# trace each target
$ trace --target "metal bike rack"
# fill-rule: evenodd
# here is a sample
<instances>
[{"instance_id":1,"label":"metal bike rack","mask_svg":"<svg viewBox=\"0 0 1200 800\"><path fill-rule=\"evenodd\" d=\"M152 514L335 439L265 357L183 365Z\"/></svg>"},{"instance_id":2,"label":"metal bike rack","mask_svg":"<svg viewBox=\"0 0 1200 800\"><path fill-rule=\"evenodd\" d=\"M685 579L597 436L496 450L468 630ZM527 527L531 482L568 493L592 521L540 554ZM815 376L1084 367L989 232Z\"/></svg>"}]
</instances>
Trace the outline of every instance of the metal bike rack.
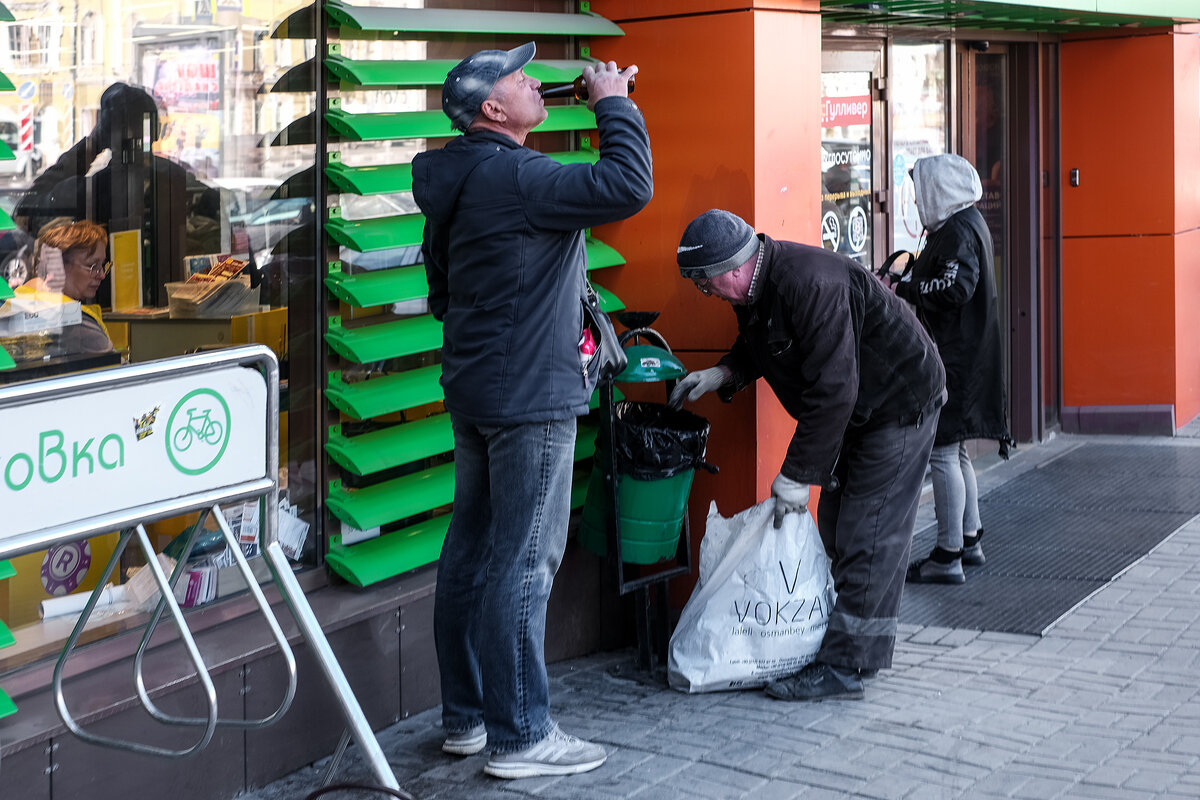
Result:
<instances>
[{"instance_id":1,"label":"metal bike rack","mask_svg":"<svg viewBox=\"0 0 1200 800\"><path fill-rule=\"evenodd\" d=\"M203 469L180 468L162 481L163 488L130 489L131 505L106 507L100 498L94 515L82 519L56 518L51 526L35 528L27 523L46 510L20 507L21 496L6 502L6 516L17 521L0 534L0 561L120 529L119 541L54 667L52 685L56 708L66 727L80 739L103 747L179 759L204 749L220 725L250 730L266 727L285 715L295 695L297 676L295 656L219 506L263 497L265 504L261 534L262 550L274 581L337 698L348 726L342 742L357 741L378 781L389 789L399 790L398 783L277 539L278 520L279 366L271 349L255 344L0 388L0 414L18 407L25 419L37 419L39 404L59 413L85 401L93 406L104 401L106 393L154 397L156 390L170 397L190 387L226 380L234 391L220 454ZM287 684L282 702L272 714L251 720L220 718L214 683L171 587L181 576L201 525L194 526L171 577L164 574L143 524L194 511L213 514L238 568L285 661ZM134 679L141 704L154 719L164 724L201 728L199 736L192 746L176 749L103 736L84 729L69 711L63 690L64 668L130 540L136 538L161 597L146 626L134 659ZM204 717L176 717L165 713L152 702L143 675L144 656L151 638L165 611L174 621L208 705ZM262 420L248 426L246 438L263 444L262 458L246 457L245 448L230 447L232 406L246 417ZM173 415L152 447L161 442L166 454L153 457L175 459L168 439ZM34 481L34 459L22 452L29 464L27 485ZM212 391L201 387L177 402L176 411L193 395ZM104 441L97 460L104 462ZM122 462L128 451L119 443ZM114 504L124 499L118 491Z\"/></svg>"}]
</instances>

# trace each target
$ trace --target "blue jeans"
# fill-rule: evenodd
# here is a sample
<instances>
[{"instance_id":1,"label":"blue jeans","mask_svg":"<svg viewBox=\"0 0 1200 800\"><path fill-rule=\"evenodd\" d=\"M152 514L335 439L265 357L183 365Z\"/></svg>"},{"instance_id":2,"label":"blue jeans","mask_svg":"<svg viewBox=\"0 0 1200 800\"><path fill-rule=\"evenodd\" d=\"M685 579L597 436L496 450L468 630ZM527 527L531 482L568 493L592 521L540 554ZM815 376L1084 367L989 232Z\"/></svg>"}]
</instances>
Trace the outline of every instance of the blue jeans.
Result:
<instances>
[{"instance_id":1,"label":"blue jeans","mask_svg":"<svg viewBox=\"0 0 1200 800\"><path fill-rule=\"evenodd\" d=\"M452 419L455 441L455 497L453 515L441 553L435 599L435 638L440 670L444 730L458 734L485 722L491 749L497 753L516 752L544 738L552 730L544 655L547 601L566 545L577 420L573 419L502 426L479 426Z\"/></svg>"}]
</instances>

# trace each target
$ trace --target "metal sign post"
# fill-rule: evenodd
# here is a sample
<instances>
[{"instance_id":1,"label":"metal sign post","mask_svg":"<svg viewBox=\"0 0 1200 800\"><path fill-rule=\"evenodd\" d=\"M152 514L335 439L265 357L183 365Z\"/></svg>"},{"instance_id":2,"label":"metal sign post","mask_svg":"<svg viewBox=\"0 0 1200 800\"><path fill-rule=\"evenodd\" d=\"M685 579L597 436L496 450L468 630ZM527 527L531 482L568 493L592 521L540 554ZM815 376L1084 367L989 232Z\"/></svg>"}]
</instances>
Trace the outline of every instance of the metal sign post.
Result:
<instances>
[{"instance_id":1,"label":"metal sign post","mask_svg":"<svg viewBox=\"0 0 1200 800\"><path fill-rule=\"evenodd\" d=\"M379 782L391 790L400 787L277 539L278 522L279 368L272 350L257 344L0 388L0 428L6 435L0 450L0 502L7 520L0 534L0 561L120 529L120 540L60 655L51 680L56 706L65 726L83 740L102 746L165 757L184 757L205 748L219 725L255 730L272 724L285 714L294 698L297 679L295 657L219 506L257 498L266 499L261 544L273 578L337 698L348 725L348 735L358 743ZM197 510L213 514L238 567L285 660L288 683L281 705L269 716L252 720L219 718L215 686L172 590L184 568L200 525L195 526L171 576L164 574L143 524ZM62 688L64 667L129 541L136 537L160 595L134 659L134 681L144 709L160 723L201 728L195 744L179 750L101 736L85 730L69 713ZM165 611L175 622L208 704L205 716L192 718L166 715L151 701L141 670L149 639ZM61 501L66 492L74 502Z\"/></svg>"}]
</instances>

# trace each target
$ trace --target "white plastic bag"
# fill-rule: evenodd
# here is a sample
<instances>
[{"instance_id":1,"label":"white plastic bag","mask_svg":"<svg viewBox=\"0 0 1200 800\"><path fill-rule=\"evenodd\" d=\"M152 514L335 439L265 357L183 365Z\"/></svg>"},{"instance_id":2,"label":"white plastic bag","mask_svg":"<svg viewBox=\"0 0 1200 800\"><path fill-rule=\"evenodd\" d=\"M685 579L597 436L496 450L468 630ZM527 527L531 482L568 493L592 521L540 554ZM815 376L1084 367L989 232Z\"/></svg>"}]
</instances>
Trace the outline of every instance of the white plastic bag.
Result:
<instances>
[{"instance_id":1,"label":"white plastic bag","mask_svg":"<svg viewBox=\"0 0 1200 800\"><path fill-rule=\"evenodd\" d=\"M699 580L680 617L669 646L668 679L672 688L691 693L760 687L777 678L792 674L813 660L822 640L835 597L830 567L814 521L809 514L787 514L780 529L773 528L773 497L728 519L719 515L715 502L711 504L700 549Z\"/></svg>"}]
</instances>

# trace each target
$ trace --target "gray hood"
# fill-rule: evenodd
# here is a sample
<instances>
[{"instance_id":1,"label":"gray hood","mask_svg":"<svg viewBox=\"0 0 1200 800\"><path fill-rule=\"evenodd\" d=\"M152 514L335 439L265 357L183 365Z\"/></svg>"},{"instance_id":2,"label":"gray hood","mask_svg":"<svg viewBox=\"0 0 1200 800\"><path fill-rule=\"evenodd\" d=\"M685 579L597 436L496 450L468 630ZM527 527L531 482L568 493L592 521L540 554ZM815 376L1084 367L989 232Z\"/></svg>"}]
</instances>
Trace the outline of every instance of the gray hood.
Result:
<instances>
[{"instance_id":1,"label":"gray hood","mask_svg":"<svg viewBox=\"0 0 1200 800\"><path fill-rule=\"evenodd\" d=\"M953 154L942 154L918 159L913 167L917 209L921 224L930 231L935 231L954 214L972 205L982 198L981 180L974 167L963 157Z\"/></svg>"}]
</instances>

